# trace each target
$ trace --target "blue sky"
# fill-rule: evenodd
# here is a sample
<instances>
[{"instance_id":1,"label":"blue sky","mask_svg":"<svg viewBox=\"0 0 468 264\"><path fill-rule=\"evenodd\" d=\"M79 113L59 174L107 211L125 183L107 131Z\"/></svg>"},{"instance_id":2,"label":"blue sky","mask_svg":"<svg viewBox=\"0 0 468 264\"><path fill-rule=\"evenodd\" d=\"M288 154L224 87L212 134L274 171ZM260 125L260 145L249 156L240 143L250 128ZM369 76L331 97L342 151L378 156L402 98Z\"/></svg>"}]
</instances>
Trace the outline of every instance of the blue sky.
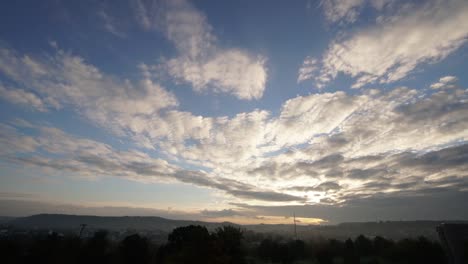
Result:
<instances>
[{"instance_id":1,"label":"blue sky","mask_svg":"<svg viewBox=\"0 0 468 264\"><path fill-rule=\"evenodd\" d=\"M389 219L466 219L467 178L468 96L467 69L468 4L463 0L440 1L359 0L287 1L133 1L18 1L1 3L0 12L0 207L2 215L26 215L43 212L113 215L157 215L174 218L245 223L269 223L286 222L293 211L306 223L327 223Z\"/></svg>"}]
</instances>

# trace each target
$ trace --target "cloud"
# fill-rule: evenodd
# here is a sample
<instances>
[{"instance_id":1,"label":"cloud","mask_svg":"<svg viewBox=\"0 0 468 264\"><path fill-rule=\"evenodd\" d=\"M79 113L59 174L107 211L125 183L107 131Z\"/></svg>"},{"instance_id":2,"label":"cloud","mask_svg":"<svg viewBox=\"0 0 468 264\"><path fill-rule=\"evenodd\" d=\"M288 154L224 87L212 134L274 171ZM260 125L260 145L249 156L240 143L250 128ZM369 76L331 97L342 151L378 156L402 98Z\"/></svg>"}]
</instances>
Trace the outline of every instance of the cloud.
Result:
<instances>
[{"instance_id":1,"label":"cloud","mask_svg":"<svg viewBox=\"0 0 468 264\"><path fill-rule=\"evenodd\" d=\"M363 103L364 97L349 97L343 92L330 93L316 94L306 96L299 96L286 101L283 105L279 116L274 123L274 131L273 133L274 139L278 145L292 145L306 142L316 135L326 133L330 133Z\"/></svg>"},{"instance_id":2,"label":"cloud","mask_svg":"<svg viewBox=\"0 0 468 264\"><path fill-rule=\"evenodd\" d=\"M304 191L317 191L321 192L332 191L341 189L341 186L338 184L334 182L329 182L323 182L315 186L296 186L289 188L293 190Z\"/></svg>"},{"instance_id":3,"label":"cloud","mask_svg":"<svg viewBox=\"0 0 468 264\"><path fill-rule=\"evenodd\" d=\"M347 177L354 179L368 179L371 177L377 177L383 174L381 173L383 172L385 176L385 171L384 171L377 169L352 169L348 171Z\"/></svg>"},{"instance_id":4,"label":"cloud","mask_svg":"<svg viewBox=\"0 0 468 264\"><path fill-rule=\"evenodd\" d=\"M213 169L212 174L234 179L251 186L262 186L270 190L298 197L307 193L318 194L317 199L330 198L337 202L345 200L348 194L360 190L358 195L372 195L377 189L360 189L371 182L386 184L387 189L379 189L389 192L417 187L411 181L420 184L428 177L448 177L450 173L462 177L462 172L447 165L444 173L429 170L400 168L403 163L395 153L410 159L409 152L419 153L435 151L466 141L466 94L461 88L432 94L405 88L401 88L382 93L373 91L359 95L348 95L344 93L325 93L295 98L285 102L279 115L273 118L256 111L249 115L243 114L223 121L221 126L212 118L204 137L190 137L194 141L190 145L178 144L173 154ZM333 193L326 193L326 188L317 188L295 189L289 187L300 186L317 186L331 179L342 188ZM307 201L316 201L309 194ZM285 146L292 147L285 152ZM190 135L187 129L184 135Z\"/></svg>"},{"instance_id":5,"label":"cloud","mask_svg":"<svg viewBox=\"0 0 468 264\"><path fill-rule=\"evenodd\" d=\"M287 194L283 193L274 192L256 191L235 190L228 192L236 196L250 199L266 201L271 201L288 202L299 201L304 202L306 201L305 197L301 197Z\"/></svg>"},{"instance_id":6,"label":"cloud","mask_svg":"<svg viewBox=\"0 0 468 264\"><path fill-rule=\"evenodd\" d=\"M456 87L454 83L456 83L458 79L457 77L453 76L444 76L446 77L441 77L438 82L431 84L430 88L431 87L433 89L441 89L454 88Z\"/></svg>"},{"instance_id":7,"label":"cloud","mask_svg":"<svg viewBox=\"0 0 468 264\"><path fill-rule=\"evenodd\" d=\"M367 5L379 11L392 6L397 0L348 0L344 1L338 0L322 0L321 5L324 12L326 18L329 22L336 23L343 25L356 22L358 19L360 14Z\"/></svg>"},{"instance_id":8,"label":"cloud","mask_svg":"<svg viewBox=\"0 0 468 264\"><path fill-rule=\"evenodd\" d=\"M258 215L283 216L295 212L296 217L302 217L326 219L328 223L333 224L344 222L363 222L371 220L392 220L396 221L407 220L418 220L422 219L431 220L441 220L441 216L446 220L455 220L466 219L468 215L467 205L464 201L468 198L468 192L464 191L456 191L449 189L443 189L438 192L418 193L394 193L386 195L376 195L358 199L351 200L346 203L339 206L331 204L295 205L284 205L280 206L266 205L233 204L239 208L255 211Z\"/></svg>"},{"instance_id":9,"label":"cloud","mask_svg":"<svg viewBox=\"0 0 468 264\"><path fill-rule=\"evenodd\" d=\"M38 198L37 195L31 193L27 193L9 192L0 192L0 199L27 199Z\"/></svg>"},{"instance_id":10,"label":"cloud","mask_svg":"<svg viewBox=\"0 0 468 264\"><path fill-rule=\"evenodd\" d=\"M8 89L0 84L0 96L11 103L21 105L25 107L31 107L41 112L47 112L47 107L43 100L33 93L20 89Z\"/></svg>"},{"instance_id":11,"label":"cloud","mask_svg":"<svg viewBox=\"0 0 468 264\"><path fill-rule=\"evenodd\" d=\"M468 168L468 144L462 144L464 145L455 146L439 150L426 153L422 155L416 155L412 157L404 156L400 158L400 165L403 167L415 168L419 168L427 171L428 172L442 172L445 170L459 170L463 169ZM453 179L453 176L448 178Z\"/></svg>"},{"instance_id":12,"label":"cloud","mask_svg":"<svg viewBox=\"0 0 468 264\"><path fill-rule=\"evenodd\" d=\"M242 172L234 175L247 181L253 178L263 185L286 189L288 194L301 195L308 194L308 202L317 202L328 197L328 201L342 202L349 199L351 194L359 196L371 196L378 192L392 192L428 188L426 181L430 179L441 179L454 176L461 178L466 177L462 150L454 151L452 155L441 155L451 147L459 149L458 144L466 143L466 116L468 112L465 93L461 89L450 90L423 96L424 91L417 92L406 88L401 88L385 93L371 93L367 95L342 95L341 103L352 107L350 112L344 107L339 107L325 115L332 119L341 111L347 113L326 131L320 131L313 137L305 137L296 141L288 126L284 126L280 131L286 134L291 142L303 142L300 147L274 155L256 157L257 161L245 165L244 171L250 177L243 177ZM334 186L341 186L332 193L320 184L332 181ZM331 104L308 110L314 112L325 109ZM426 155L433 161L421 164L421 159ZM301 106L290 110L305 115ZM304 125L304 131L307 124L301 121L292 123ZM313 98L319 95L311 95L300 100ZM315 130L312 122L311 131ZM326 97L330 94L320 94Z\"/></svg>"},{"instance_id":13,"label":"cloud","mask_svg":"<svg viewBox=\"0 0 468 264\"><path fill-rule=\"evenodd\" d=\"M186 159L193 160L197 160L208 166L220 165L231 162L234 167L236 163L243 162L255 155L260 155L262 151L257 148L264 143L266 128L266 124L269 113L265 111L253 111L251 112L238 114L231 118L224 117L212 118L195 117L190 114L183 115L185 119L179 119L179 113L170 113L172 122L168 122L170 131L178 130L179 125L182 130L185 137L180 141L176 141L170 145L166 143L162 142L163 148L172 150L171 154L176 155L180 155ZM196 142L188 146L184 143L189 139Z\"/></svg>"},{"instance_id":14,"label":"cloud","mask_svg":"<svg viewBox=\"0 0 468 264\"><path fill-rule=\"evenodd\" d=\"M206 210L206 209L201 211L201 214L208 217L212 218L223 217L229 217L243 215L242 213L232 209L214 210Z\"/></svg>"},{"instance_id":15,"label":"cloud","mask_svg":"<svg viewBox=\"0 0 468 264\"><path fill-rule=\"evenodd\" d=\"M20 134L17 129L11 126L3 124L0 124L0 147L1 145L0 154L0 158L8 154L20 153L25 152L32 152L38 147L39 143L36 139L30 136Z\"/></svg>"},{"instance_id":16,"label":"cloud","mask_svg":"<svg viewBox=\"0 0 468 264\"><path fill-rule=\"evenodd\" d=\"M126 37L126 36L125 32L121 31L118 27L114 17L110 16L105 10L100 10L97 14L102 21L104 30L118 37L122 38Z\"/></svg>"},{"instance_id":17,"label":"cloud","mask_svg":"<svg viewBox=\"0 0 468 264\"><path fill-rule=\"evenodd\" d=\"M220 177L214 177L203 171L188 170L169 163L162 159L151 157L147 154L136 150L118 151L110 146L93 140L71 136L56 128L36 126L31 128L39 131L37 138L18 136L18 132L15 127L3 125L4 129L0 130L4 136L0 142L2 158L16 164L23 166L31 166L48 169L59 173L68 172L83 177L97 177L101 176L122 177L133 180L145 182L166 182L177 181L220 190L236 197L243 197L251 200L272 201L303 201L303 198L276 192L257 187L233 180ZM9 152L7 147L14 147L14 153ZM42 155L41 152L56 155ZM17 156L18 152L22 154Z\"/></svg>"},{"instance_id":18,"label":"cloud","mask_svg":"<svg viewBox=\"0 0 468 264\"><path fill-rule=\"evenodd\" d=\"M59 50L53 55L43 58L20 55L15 51L3 48L0 58L1 72L14 82L33 91L43 98L49 98L64 107L71 107L96 125L101 126L121 137L130 137L141 146L152 149L158 147L161 151L173 156L182 156L188 160L195 160L218 164L237 158L241 161L248 159L257 146L263 143L264 127L269 114L265 111L255 111L248 113L242 113L231 118L225 117L209 117L195 116L188 112L183 112L170 109L178 106L178 102L174 95L149 79L134 82L104 73L94 66L85 62L82 58ZM191 146L186 145L186 141L195 141L199 143ZM23 59L27 57L30 63L25 63Z\"/></svg>"},{"instance_id":19,"label":"cloud","mask_svg":"<svg viewBox=\"0 0 468 264\"><path fill-rule=\"evenodd\" d=\"M195 90L199 92L210 89L215 92L229 93L234 95L240 99L260 99L263 95L267 77L267 73L265 69L265 60L261 57L252 57L245 53L239 50L227 50L216 54L207 60L202 62L196 61L183 57L172 59L167 62L168 71L174 77L179 80L183 80L192 84Z\"/></svg>"},{"instance_id":20,"label":"cloud","mask_svg":"<svg viewBox=\"0 0 468 264\"><path fill-rule=\"evenodd\" d=\"M437 62L445 58L466 43L468 32L468 26L466 26L465 19L468 14L468 4L462 0L439 1L433 0L426 3L409 8L403 5L398 11L391 15L383 15L376 25L358 31L350 36L335 40L329 46L322 59L322 66L320 73L316 75L315 79L320 87L334 79L341 73L357 79L352 88L358 88L371 83L391 83L405 78L420 65Z\"/></svg>"},{"instance_id":21,"label":"cloud","mask_svg":"<svg viewBox=\"0 0 468 264\"><path fill-rule=\"evenodd\" d=\"M402 87L387 91L367 90L350 94L344 92L322 93L294 97L284 102L276 115L260 109L231 116L199 116L179 110L177 98L158 84L143 76L141 80L132 81L105 73L78 56L59 50L55 54L38 57L23 55L8 49L1 49L0 70L15 86L34 93L40 98L52 98L62 107L68 107L85 117L94 124L104 127L122 139L127 139L146 150L118 150L111 146L94 140L76 137L56 128L16 122L0 127L2 135L0 142L2 159L18 165L39 167L54 173L64 172L81 177L122 177L136 181L180 182L213 189L225 194L232 200L247 201L260 205L326 203L342 204L349 200L376 195L443 187L441 182L453 177L464 178L463 166L455 166L450 155L435 155L436 151L465 144L468 136L468 122L467 91L460 88L431 90L416 90ZM420 161L420 156L432 152L440 161L431 165ZM452 183L459 191L465 187L460 183ZM22 133L25 124L33 134ZM448 83L455 78L441 78ZM412 167L403 160L414 161ZM157 153L158 159L147 153ZM7 88L15 92L19 88Z\"/></svg>"},{"instance_id":22,"label":"cloud","mask_svg":"<svg viewBox=\"0 0 468 264\"><path fill-rule=\"evenodd\" d=\"M152 180L155 178L169 179L174 177L174 172L180 169L170 164L164 160L152 158L147 154L137 151L118 151L109 145L89 139L72 136L59 129L53 127L35 126L29 128L35 132L36 136L29 136L21 135L17 128L11 126L3 125L1 131L5 139L0 141L3 159L8 160L17 164L53 169L57 172L69 171L79 176L93 177L102 176L120 176L136 180ZM6 151L9 146L14 148L14 152ZM42 153L47 153L50 155L40 154Z\"/></svg>"},{"instance_id":23,"label":"cloud","mask_svg":"<svg viewBox=\"0 0 468 264\"><path fill-rule=\"evenodd\" d=\"M35 97L30 93L28 101L37 101L35 105L45 108L45 105L50 105L56 108L66 104L73 107L90 120L119 134L123 134L129 130L138 131L140 125L139 120L149 118L157 114L160 110L176 106L178 102L174 95L147 78L135 83L104 73L94 66L86 62L81 57L59 50L52 56L41 58L34 58L27 55L21 56L11 49L0 48L0 71L20 86L26 87L39 95ZM25 94L24 90L5 90L7 95L20 93ZM12 95L8 96L15 103L25 103L24 101L14 100ZM41 101L32 99L40 97L45 99Z\"/></svg>"},{"instance_id":24,"label":"cloud","mask_svg":"<svg viewBox=\"0 0 468 264\"><path fill-rule=\"evenodd\" d=\"M310 57L306 57L300 69L299 70L298 76L297 83L299 83L312 78L314 73L315 72L319 69L318 64L317 66L318 63L317 59Z\"/></svg>"},{"instance_id":25,"label":"cloud","mask_svg":"<svg viewBox=\"0 0 468 264\"><path fill-rule=\"evenodd\" d=\"M183 0L176 1L148 2L137 1L135 7L137 19L145 29L157 29L163 32L169 41L173 43L179 56L166 61L163 66L172 77L177 81L191 84L196 92L209 91L231 94L240 99L248 100L262 98L267 79L266 60L263 56L253 55L239 49L227 49L221 48L205 16L190 3ZM147 67L156 71L161 70L160 66Z\"/></svg>"},{"instance_id":26,"label":"cloud","mask_svg":"<svg viewBox=\"0 0 468 264\"><path fill-rule=\"evenodd\" d=\"M365 0L350 0L346 1L332 0L323 0L321 2L325 15L328 20L332 22L336 22L340 20L347 22L354 22L359 14L360 7L364 4Z\"/></svg>"}]
</instances>

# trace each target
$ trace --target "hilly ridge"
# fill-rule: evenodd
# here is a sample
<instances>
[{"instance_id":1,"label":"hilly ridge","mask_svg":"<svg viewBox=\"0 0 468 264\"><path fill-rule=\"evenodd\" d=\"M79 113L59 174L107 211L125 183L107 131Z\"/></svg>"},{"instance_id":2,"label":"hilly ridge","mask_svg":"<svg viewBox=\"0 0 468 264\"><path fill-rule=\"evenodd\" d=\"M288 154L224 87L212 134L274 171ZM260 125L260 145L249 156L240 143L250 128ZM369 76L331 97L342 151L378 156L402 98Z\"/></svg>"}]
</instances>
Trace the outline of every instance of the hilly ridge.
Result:
<instances>
[{"instance_id":1,"label":"hilly ridge","mask_svg":"<svg viewBox=\"0 0 468 264\"><path fill-rule=\"evenodd\" d=\"M182 220L175 220L154 216L123 216L119 217L76 215L50 214L41 214L32 216L17 218L7 223L17 228L30 229L76 229L82 224L87 224L88 227L95 229L122 230L123 229L148 230L157 230L169 232L178 227L190 225L203 225L210 229L212 229L224 225L236 225L232 223L213 223L200 221Z\"/></svg>"},{"instance_id":2,"label":"hilly ridge","mask_svg":"<svg viewBox=\"0 0 468 264\"><path fill-rule=\"evenodd\" d=\"M294 228L292 224L283 224L271 225L267 224L253 225L239 225L228 222L224 222L220 223L188 220L176 220L153 216L126 216L118 217L75 215L53 214L40 214L31 216L12 219L5 223L15 228L26 229L78 230L81 224L86 224L88 229L105 229L113 231L124 230L149 231L158 231L166 233L171 232L174 228L191 225L201 225L213 230L219 227L227 225L237 226L247 230L262 233L279 234L292 237ZM453 222L461 222L468 223L467 221L382 221L378 222L361 222L343 223L336 225L298 225L297 230L299 238L303 239L316 238L318 237L344 239L350 237L355 237L362 234L370 237L377 236L381 236L393 239L398 239L406 237L412 237L425 236L432 239L437 239L436 226L442 223Z\"/></svg>"}]
</instances>

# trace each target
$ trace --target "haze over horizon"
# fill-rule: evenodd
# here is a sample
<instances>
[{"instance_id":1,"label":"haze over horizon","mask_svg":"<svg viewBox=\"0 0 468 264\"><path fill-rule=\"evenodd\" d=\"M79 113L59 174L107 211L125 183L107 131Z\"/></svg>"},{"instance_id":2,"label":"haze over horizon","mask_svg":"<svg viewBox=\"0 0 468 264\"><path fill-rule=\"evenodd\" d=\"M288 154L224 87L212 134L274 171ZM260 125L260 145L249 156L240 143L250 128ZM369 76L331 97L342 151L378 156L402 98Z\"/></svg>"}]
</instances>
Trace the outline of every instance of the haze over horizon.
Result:
<instances>
[{"instance_id":1,"label":"haze over horizon","mask_svg":"<svg viewBox=\"0 0 468 264\"><path fill-rule=\"evenodd\" d=\"M427 0L421 1L379 0L265 1L165 0L101 1L19 0L0 3L0 216L23 216L42 213L157 216L175 219L192 219L215 222L226 221L243 224L270 223L290 223L293 212L303 224L390 220L468 220L468 214L468 20L468 0Z\"/></svg>"}]
</instances>

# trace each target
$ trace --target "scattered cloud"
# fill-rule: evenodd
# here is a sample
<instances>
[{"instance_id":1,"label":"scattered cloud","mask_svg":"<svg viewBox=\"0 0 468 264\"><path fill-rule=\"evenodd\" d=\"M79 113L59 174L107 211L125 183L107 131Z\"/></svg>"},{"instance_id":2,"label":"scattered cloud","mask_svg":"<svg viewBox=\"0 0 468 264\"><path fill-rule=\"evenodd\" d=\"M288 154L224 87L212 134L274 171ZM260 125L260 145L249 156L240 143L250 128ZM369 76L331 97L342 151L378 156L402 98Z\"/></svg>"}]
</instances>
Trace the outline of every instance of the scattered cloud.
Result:
<instances>
[{"instance_id":1,"label":"scattered cloud","mask_svg":"<svg viewBox=\"0 0 468 264\"><path fill-rule=\"evenodd\" d=\"M444 76L446 77L441 77L438 82L431 84L430 88L431 87L433 89L441 89L454 88L456 87L455 83L457 82L458 78L454 76Z\"/></svg>"},{"instance_id":2,"label":"scattered cloud","mask_svg":"<svg viewBox=\"0 0 468 264\"><path fill-rule=\"evenodd\" d=\"M357 17L359 14L359 10L361 6L365 3L365 0L350 0L346 1L334 0L323 0L321 3L324 10L325 15L327 19L332 22L336 22L342 20L346 22L352 22L356 21Z\"/></svg>"},{"instance_id":3,"label":"scattered cloud","mask_svg":"<svg viewBox=\"0 0 468 264\"><path fill-rule=\"evenodd\" d=\"M30 136L20 134L14 127L4 124L0 124L0 147L1 145L0 156L2 158L8 154L13 154L19 152L33 152L38 147L39 143L36 139Z\"/></svg>"},{"instance_id":4,"label":"scattered cloud","mask_svg":"<svg viewBox=\"0 0 468 264\"><path fill-rule=\"evenodd\" d=\"M313 73L317 71L319 68L317 64L318 64L318 61L316 59L309 56L308 58L307 56L299 70L299 72L297 82L298 83L299 83L312 78L313 77Z\"/></svg>"},{"instance_id":5,"label":"scattered cloud","mask_svg":"<svg viewBox=\"0 0 468 264\"><path fill-rule=\"evenodd\" d=\"M243 215L243 213L237 211L232 209L214 210L206 210L206 209L201 211L201 214L208 217L229 217Z\"/></svg>"},{"instance_id":6,"label":"scattered cloud","mask_svg":"<svg viewBox=\"0 0 468 264\"><path fill-rule=\"evenodd\" d=\"M314 76L319 88L336 78L339 72L357 79L352 88L358 88L371 83L390 83L403 79L421 65L436 62L442 60L465 44L468 34L468 27L465 22L468 12L468 5L466 1L460 0L440 1L434 0L418 5L401 5L401 8L391 14L381 16L375 25L357 31L348 36L337 39L330 44L321 61L321 71ZM349 12L354 15L352 7Z\"/></svg>"},{"instance_id":7,"label":"scattered cloud","mask_svg":"<svg viewBox=\"0 0 468 264\"><path fill-rule=\"evenodd\" d=\"M169 60L167 63L169 73L178 80L183 80L192 84L195 90L199 92L210 89L215 92L219 92L232 94L241 99L249 100L254 99L260 99L263 95L267 77L267 73L265 67L265 59L261 57L253 57L239 50L227 50L218 53L209 59L200 63L199 61L194 61L185 57L181 57Z\"/></svg>"},{"instance_id":8,"label":"scattered cloud","mask_svg":"<svg viewBox=\"0 0 468 264\"><path fill-rule=\"evenodd\" d=\"M248 100L262 98L267 79L266 60L263 56L249 54L243 50L231 48L227 49L220 47L211 27L205 16L190 3L184 0L176 1L163 1L159 3L152 1L147 2L137 1L135 7L137 19L146 30L157 29L163 32L169 41L173 43L178 53L177 57L167 60L162 67L177 81L191 84L196 92L209 91L231 94L240 99ZM148 68L160 69L160 65Z\"/></svg>"},{"instance_id":9,"label":"scattered cloud","mask_svg":"<svg viewBox=\"0 0 468 264\"><path fill-rule=\"evenodd\" d=\"M43 101L43 100L33 93L20 89L10 89L6 88L0 84L0 96L11 103L21 105L25 107L31 107L36 110L42 112L46 112L47 110L46 104Z\"/></svg>"},{"instance_id":10,"label":"scattered cloud","mask_svg":"<svg viewBox=\"0 0 468 264\"><path fill-rule=\"evenodd\" d=\"M103 28L108 32L118 37L122 38L126 37L126 33L119 29L115 20L117 20L115 18L111 16L104 10L100 10L98 13L99 18L102 20L103 24Z\"/></svg>"},{"instance_id":11,"label":"scattered cloud","mask_svg":"<svg viewBox=\"0 0 468 264\"><path fill-rule=\"evenodd\" d=\"M0 48L0 71L20 86L27 87L31 92L19 90L10 91L2 87L2 93L9 98L11 102L16 103L37 102L32 106L37 106L44 110L50 105L57 108L63 105L71 105L90 120L102 126L107 127L119 134L125 133L130 126L134 130L138 131L140 123L138 121L145 117L148 118L155 114L162 109L178 106L178 102L173 94L167 91L162 87L148 79L144 79L136 83L132 83L127 79L123 79L103 73L96 67L87 63L81 57L59 50L53 56L42 58L33 58L27 55L21 56L13 50ZM18 100L14 95L19 93L29 95Z\"/></svg>"},{"instance_id":12,"label":"scattered cloud","mask_svg":"<svg viewBox=\"0 0 468 264\"><path fill-rule=\"evenodd\" d=\"M398 0L348 0L344 1L338 0L322 0L321 5L324 12L326 18L329 22L342 24L343 25L356 22L358 20L359 16L363 9L367 6L371 7L377 10L377 11L381 11L386 8L393 5Z\"/></svg>"}]
</instances>

